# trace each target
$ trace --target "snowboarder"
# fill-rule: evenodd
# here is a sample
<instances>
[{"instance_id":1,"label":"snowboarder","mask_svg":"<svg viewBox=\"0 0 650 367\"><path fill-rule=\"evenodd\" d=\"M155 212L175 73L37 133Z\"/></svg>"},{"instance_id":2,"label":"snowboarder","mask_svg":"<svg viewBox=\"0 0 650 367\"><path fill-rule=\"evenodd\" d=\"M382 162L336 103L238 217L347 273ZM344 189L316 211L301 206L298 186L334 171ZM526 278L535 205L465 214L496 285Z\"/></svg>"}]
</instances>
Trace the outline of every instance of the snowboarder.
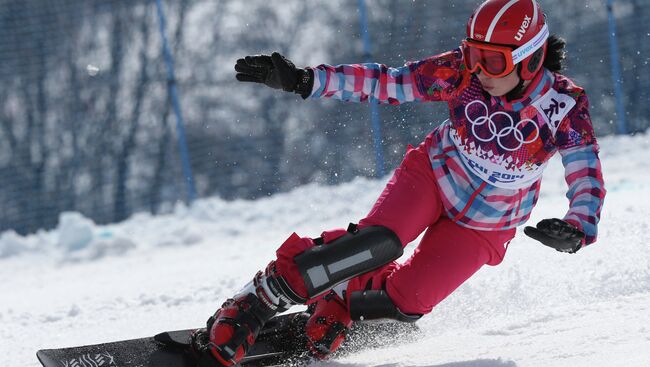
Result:
<instances>
[{"instance_id":1,"label":"snowboarder","mask_svg":"<svg viewBox=\"0 0 650 367\"><path fill-rule=\"evenodd\" d=\"M278 53L245 57L236 62L236 79L299 94L304 98L333 98L351 102L398 104L408 102L447 102L450 118L435 128L417 148L409 147L403 160L367 216L346 229L327 230L317 239L292 234L279 248L271 263L209 319L207 327L193 334L194 347L208 364L231 366L241 360L264 324L273 316L297 304L310 304L310 317L305 327L309 351L321 359L340 347L353 320L383 318L413 321L430 311L485 264L493 266L500 264L517 227L526 223L538 198L542 174L549 160L558 150L563 159L570 207L563 219L546 219L524 230L525 234L561 252L574 253L596 240L597 226L605 193L596 140L589 115L587 94L562 74L565 41L550 33L541 7L533 0L486 0L476 9L467 22L467 36L458 49L395 68L373 63L299 68ZM414 254L403 264L395 263L404 246L418 237L426 231Z\"/></svg>"}]
</instances>

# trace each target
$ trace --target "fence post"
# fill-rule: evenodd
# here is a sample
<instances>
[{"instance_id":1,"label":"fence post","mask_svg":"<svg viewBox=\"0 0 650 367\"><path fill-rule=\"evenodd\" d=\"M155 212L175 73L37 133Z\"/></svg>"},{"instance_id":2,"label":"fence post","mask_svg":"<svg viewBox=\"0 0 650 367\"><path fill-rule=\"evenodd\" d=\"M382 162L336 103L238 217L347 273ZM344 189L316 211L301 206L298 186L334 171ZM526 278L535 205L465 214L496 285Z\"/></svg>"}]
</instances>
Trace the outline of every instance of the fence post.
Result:
<instances>
[{"instance_id":1,"label":"fence post","mask_svg":"<svg viewBox=\"0 0 650 367\"><path fill-rule=\"evenodd\" d=\"M616 103L617 125L617 134L626 134L627 132L625 113L622 91L622 74L620 69L619 56L616 31L616 23L613 11L613 4L614 0L607 0L607 6L610 41L610 49L612 73Z\"/></svg>"},{"instance_id":2,"label":"fence post","mask_svg":"<svg viewBox=\"0 0 650 367\"><path fill-rule=\"evenodd\" d=\"M376 159L376 177L382 177L385 173L385 169L382 145L382 137L378 103L372 103L369 98L371 110L371 118L374 144ZM369 37L367 20L367 16L365 0L359 0L359 8L361 32L366 62L372 62L371 46Z\"/></svg>"},{"instance_id":3,"label":"fence post","mask_svg":"<svg viewBox=\"0 0 650 367\"><path fill-rule=\"evenodd\" d=\"M197 196L192 172L190 162L190 158L186 140L184 124L180 104L178 100L173 60L166 35L166 19L162 7L161 0L156 0L157 10L160 22L160 28L163 44L163 51L167 69L168 84L169 92L177 122L176 126L180 153L187 190L187 198L189 203L193 202Z\"/></svg>"}]
</instances>

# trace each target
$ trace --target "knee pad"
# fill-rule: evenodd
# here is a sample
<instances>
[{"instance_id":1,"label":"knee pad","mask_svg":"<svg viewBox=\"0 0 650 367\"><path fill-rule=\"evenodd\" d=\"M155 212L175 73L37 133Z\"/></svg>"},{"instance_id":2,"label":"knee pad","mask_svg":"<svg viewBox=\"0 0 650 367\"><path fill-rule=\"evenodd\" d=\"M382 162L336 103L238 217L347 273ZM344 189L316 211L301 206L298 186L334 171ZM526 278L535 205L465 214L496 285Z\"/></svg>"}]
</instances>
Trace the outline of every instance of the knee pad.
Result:
<instances>
[{"instance_id":1,"label":"knee pad","mask_svg":"<svg viewBox=\"0 0 650 367\"><path fill-rule=\"evenodd\" d=\"M385 290L366 290L351 292L349 296L349 308L351 320L371 320L387 318L403 322L415 322L424 315L418 314L404 314L392 301Z\"/></svg>"},{"instance_id":2,"label":"knee pad","mask_svg":"<svg viewBox=\"0 0 650 367\"><path fill-rule=\"evenodd\" d=\"M346 233L329 243L318 244L323 241L315 241L316 245L306 250L294 258L295 262L305 284L309 298L312 298L327 291L339 283L378 268L398 258L404 253L401 242L396 234L388 228L381 226L372 226L358 229L356 225L351 224Z\"/></svg>"}]
</instances>

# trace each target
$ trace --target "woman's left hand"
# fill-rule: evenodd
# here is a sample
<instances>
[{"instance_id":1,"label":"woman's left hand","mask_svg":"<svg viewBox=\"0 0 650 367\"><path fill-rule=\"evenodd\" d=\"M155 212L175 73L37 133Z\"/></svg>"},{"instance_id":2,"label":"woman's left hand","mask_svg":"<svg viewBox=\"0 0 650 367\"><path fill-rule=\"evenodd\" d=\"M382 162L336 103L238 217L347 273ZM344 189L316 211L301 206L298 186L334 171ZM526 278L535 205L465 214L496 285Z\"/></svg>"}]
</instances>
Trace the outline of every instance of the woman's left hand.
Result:
<instances>
[{"instance_id":1,"label":"woman's left hand","mask_svg":"<svg viewBox=\"0 0 650 367\"><path fill-rule=\"evenodd\" d=\"M545 219L541 221L534 227L528 226L524 228L524 233L528 236L558 251L568 253L575 253L581 248L585 237L585 233L577 228L573 225L565 221L555 218L551 219Z\"/></svg>"}]
</instances>

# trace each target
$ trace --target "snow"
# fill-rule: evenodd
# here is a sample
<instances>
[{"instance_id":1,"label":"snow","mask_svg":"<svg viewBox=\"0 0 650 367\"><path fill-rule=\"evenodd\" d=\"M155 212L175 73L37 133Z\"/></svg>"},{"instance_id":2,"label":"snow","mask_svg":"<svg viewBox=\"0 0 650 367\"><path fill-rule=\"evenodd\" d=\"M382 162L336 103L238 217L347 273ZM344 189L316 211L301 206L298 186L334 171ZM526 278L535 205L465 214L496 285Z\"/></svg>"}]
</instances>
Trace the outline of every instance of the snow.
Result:
<instances>
[{"instance_id":1,"label":"snow","mask_svg":"<svg viewBox=\"0 0 650 367\"><path fill-rule=\"evenodd\" d=\"M226 201L216 198L200 200L189 208L179 204L171 215L158 216L139 214L120 224L99 226L77 213L62 213L58 229L22 237L11 231L0 234L0 366L38 366L35 350L147 336L164 330L197 327L221 304L272 258L275 248L292 232L315 237L324 229L345 226L365 215L387 180L358 179L336 187L311 185L256 201ZM599 242L573 255L558 253L518 233L502 265L484 268L419 322L424 335L414 340L366 350L314 366L428 366L432 367L619 366L650 366L650 254L648 250L650 206L650 135L631 137L609 137L601 139L601 154L608 193L602 217ZM563 215L567 207L561 163L556 158L545 172L542 196L530 222ZM406 248L409 255L415 244Z\"/></svg>"}]
</instances>

